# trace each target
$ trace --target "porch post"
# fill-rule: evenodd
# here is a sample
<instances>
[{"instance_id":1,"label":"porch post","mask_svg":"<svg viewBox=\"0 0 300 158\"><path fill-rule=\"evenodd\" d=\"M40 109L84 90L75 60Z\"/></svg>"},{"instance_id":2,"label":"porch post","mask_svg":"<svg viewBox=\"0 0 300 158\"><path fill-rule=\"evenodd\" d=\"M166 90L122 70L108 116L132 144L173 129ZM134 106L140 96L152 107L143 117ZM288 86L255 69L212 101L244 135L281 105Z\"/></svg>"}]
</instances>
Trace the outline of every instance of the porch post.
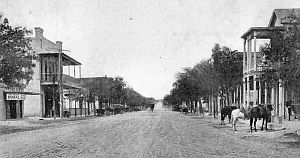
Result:
<instances>
[{"instance_id":1,"label":"porch post","mask_svg":"<svg viewBox=\"0 0 300 158\"><path fill-rule=\"evenodd\" d=\"M244 39L243 48L243 73L244 73L246 69L247 71L246 67L247 69L247 64L246 59L247 55L246 54L246 39Z\"/></svg>"},{"instance_id":2,"label":"porch post","mask_svg":"<svg viewBox=\"0 0 300 158\"><path fill-rule=\"evenodd\" d=\"M79 66L79 72L80 76L79 76L81 80L81 66Z\"/></svg>"},{"instance_id":3,"label":"porch post","mask_svg":"<svg viewBox=\"0 0 300 158\"><path fill-rule=\"evenodd\" d=\"M242 86L240 84L239 89L239 108L241 108L242 100L242 96L243 98L242 93Z\"/></svg>"},{"instance_id":4,"label":"porch post","mask_svg":"<svg viewBox=\"0 0 300 158\"><path fill-rule=\"evenodd\" d=\"M236 102L236 93L237 87L235 87L233 93L233 103L231 104L235 104Z\"/></svg>"},{"instance_id":5,"label":"porch post","mask_svg":"<svg viewBox=\"0 0 300 158\"><path fill-rule=\"evenodd\" d=\"M250 60L251 55L250 50L250 41L251 40L247 39L247 47L248 45L247 52L247 71L251 70L250 69L250 67L251 63L250 65L251 58Z\"/></svg>"},{"instance_id":6,"label":"porch post","mask_svg":"<svg viewBox=\"0 0 300 158\"><path fill-rule=\"evenodd\" d=\"M279 91L278 94L279 95L278 98L279 96L278 101L278 106L279 104L278 108L279 107L278 111L279 109L279 116L282 116L283 114L283 100L284 102L283 96L283 92L282 79L279 79L279 83L278 90Z\"/></svg>"},{"instance_id":7,"label":"porch post","mask_svg":"<svg viewBox=\"0 0 300 158\"><path fill-rule=\"evenodd\" d=\"M254 31L254 40L253 44L254 52L254 70L256 71L257 70L256 59L256 39L257 41L256 37L256 33Z\"/></svg>"},{"instance_id":8,"label":"porch post","mask_svg":"<svg viewBox=\"0 0 300 158\"><path fill-rule=\"evenodd\" d=\"M258 95L258 103L261 104L262 104L262 91L261 82L259 79L258 84L259 84Z\"/></svg>"},{"instance_id":9,"label":"porch post","mask_svg":"<svg viewBox=\"0 0 300 158\"><path fill-rule=\"evenodd\" d=\"M265 97L264 95L265 104L267 104L267 100L268 96L267 98L268 94L267 83L265 81Z\"/></svg>"},{"instance_id":10,"label":"porch post","mask_svg":"<svg viewBox=\"0 0 300 158\"><path fill-rule=\"evenodd\" d=\"M248 76L247 79L247 106L245 107L249 108L250 106L250 81Z\"/></svg>"},{"instance_id":11,"label":"porch post","mask_svg":"<svg viewBox=\"0 0 300 158\"><path fill-rule=\"evenodd\" d=\"M253 98L253 103L254 101L253 105L257 105L258 103L258 99L257 95L258 97L257 85L256 87L257 83L257 79L255 74L253 77L253 91L254 89Z\"/></svg>"},{"instance_id":12,"label":"porch post","mask_svg":"<svg viewBox=\"0 0 300 158\"><path fill-rule=\"evenodd\" d=\"M243 80L243 107L246 108L246 97L247 99L246 93L246 89L247 83L246 85L247 81L245 77Z\"/></svg>"}]
</instances>

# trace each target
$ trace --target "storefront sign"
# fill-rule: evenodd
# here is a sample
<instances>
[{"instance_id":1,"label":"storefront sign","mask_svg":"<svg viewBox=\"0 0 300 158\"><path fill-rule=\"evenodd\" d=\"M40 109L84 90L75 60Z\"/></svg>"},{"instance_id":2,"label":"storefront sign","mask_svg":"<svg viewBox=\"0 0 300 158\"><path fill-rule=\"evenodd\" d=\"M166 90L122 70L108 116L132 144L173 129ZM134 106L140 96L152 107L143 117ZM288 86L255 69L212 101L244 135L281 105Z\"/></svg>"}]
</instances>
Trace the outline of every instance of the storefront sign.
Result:
<instances>
[{"instance_id":1,"label":"storefront sign","mask_svg":"<svg viewBox=\"0 0 300 158\"><path fill-rule=\"evenodd\" d=\"M25 94L19 94L10 93L6 94L6 100L25 100Z\"/></svg>"}]
</instances>

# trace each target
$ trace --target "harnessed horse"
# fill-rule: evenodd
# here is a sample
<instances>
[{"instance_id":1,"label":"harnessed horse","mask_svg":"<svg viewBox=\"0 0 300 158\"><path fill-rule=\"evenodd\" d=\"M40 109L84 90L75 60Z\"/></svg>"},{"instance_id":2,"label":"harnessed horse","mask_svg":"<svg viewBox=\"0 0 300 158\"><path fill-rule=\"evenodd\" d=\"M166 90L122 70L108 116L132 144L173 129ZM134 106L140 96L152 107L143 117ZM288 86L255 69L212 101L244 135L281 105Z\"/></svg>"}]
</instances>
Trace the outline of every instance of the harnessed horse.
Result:
<instances>
[{"instance_id":1,"label":"harnessed horse","mask_svg":"<svg viewBox=\"0 0 300 158\"><path fill-rule=\"evenodd\" d=\"M256 128L256 126L257 118L261 118L263 119L262 121L262 125L261 129L263 132L263 126L265 125L265 129L267 130L267 123L271 115L271 112L273 109L272 105L267 105L265 106L259 105L257 106L256 106L250 109L249 115L250 119L250 131L252 132L253 128L252 130L253 119L254 121L254 130L257 131ZM264 123L265 121L265 124Z\"/></svg>"}]
</instances>

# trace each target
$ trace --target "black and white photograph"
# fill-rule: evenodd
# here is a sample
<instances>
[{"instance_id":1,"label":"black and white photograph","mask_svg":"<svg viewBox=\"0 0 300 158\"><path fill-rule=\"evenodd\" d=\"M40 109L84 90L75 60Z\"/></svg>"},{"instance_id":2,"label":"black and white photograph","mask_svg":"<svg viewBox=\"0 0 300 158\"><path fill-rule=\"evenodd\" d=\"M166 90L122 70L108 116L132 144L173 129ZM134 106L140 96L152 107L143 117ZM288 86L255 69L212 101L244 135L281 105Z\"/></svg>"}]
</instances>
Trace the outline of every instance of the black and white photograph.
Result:
<instances>
[{"instance_id":1,"label":"black and white photograph","mask_svg":"<svg viewBox=\"0 0 300 158\"><path fill-rule=\"evenodd\" d=\"M295 0L0 0L0 158L193 158L255 158L279 157L292 158L300 157L300 0Z\"/></svg>"}]
</instances>

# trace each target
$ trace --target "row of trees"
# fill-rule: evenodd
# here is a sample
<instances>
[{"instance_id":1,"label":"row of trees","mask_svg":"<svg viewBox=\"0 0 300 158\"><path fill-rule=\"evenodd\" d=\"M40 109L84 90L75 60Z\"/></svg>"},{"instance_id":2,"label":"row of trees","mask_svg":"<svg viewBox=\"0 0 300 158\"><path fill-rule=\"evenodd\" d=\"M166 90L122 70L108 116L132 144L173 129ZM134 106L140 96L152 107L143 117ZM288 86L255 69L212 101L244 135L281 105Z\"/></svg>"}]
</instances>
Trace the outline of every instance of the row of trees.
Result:
<instances>
[{"instance_id":1,"label":"row of trees","mask_svg":"<svg viewBox=\"0 0 300 158\"><path fill-rule=\"evenodd\" d=\"M127 87L125 82L122 77L114 77L116 78L108 77L98 77L96 78L82 78L81 80L82 86L86 88L84 89L75 89L70 91L70 95L69 96L71 100L83 100L89 103L94 103L97 99L99 103L99 107L102 108L103 103L116 104L120 104L130 106L130 107L145 106L151 102L154 101L154 98L148 98L143 96L134 90L134 89Z\"/></svg>"},{"instance_id":2,"label":"row of trees","mask_svg":"<svg viewBox=\"0 0 300 158\"><path fill-rule=\"evenodd\" d=\"M221 96L221 98L227 98L220 104L224 105L228 104L229 100L227 96L234 88L237 84L241 84L242 73L243 65L243 54L234 50L234 51L229 48L225 46L221 46L216 43L212 49L212 55L211 59L205 60L202 61L191 68L184 68L183 72L176 74L176 81L173 85L173 88L169 94L164 97L164 103L178 106L184 102L189 103L195 101L201 103L201 101L201 100L208 101L208 96L212 94ZM217 107L209 110L216 111ZM202 105L198 105L201 107Z\"/></svg>"},{"instance_id":3,"label":"row of trees","mask_svg":"<svg viewBox=\"0 0 300 158\"><path fill-rule=\"evenodd\" d=\"M32 32L23 27L14 27L10 26L7 18L3 18L3 14L0 12L0 82L4 84L9 87L16 87L25 88L32 79L34 73L33 69L35 66L33 60L38 60L38 57L35 53L31 47L29 38L26 37L32 33ZM117 77L113 78L109 77L101 77L97 78L89 78L81 80L83 89L70 89L68 96L70 100L85 101L89 103L93 103L98 100L101 107L102 103L125 104L125 103L129 106L136 106L145 105L154 100L153 98L147 98L141 95L137 92L131 88L126 87L126 85L122 77ZM54 98L60 97L57 94Z\"/></svg>"},{"instance_id":4,"label":"row of trees","mask_svg":"<svg viewBox=\"0 0 300 158\"><path fill-rule=\"evenodd\" d=\"M216 98L218 95L222 99L220 106L228 105L229 101L229 95L237 85L241 85L243 82L243 53L235 50L234 51L225 46L222 47L216 43L212 49L212 55L210 59L201 61L192 68L184 68L183 72L176 74L176 81L173 85L173 88L168 95L164 96L164 104L179 105L184 102L188 103L192 101L198 101L202 98L207 98L211 96L210 100L211 104L216 105ZM269 33L270 43L264 45L259 49L263 56L263 60L260 65L262 68L262 72L259 78L262 82L266 82L269 88L279 85L278 84L279 79L281 79L284 86L288 86L297 87L294 85L299 85L300 73L300 26L294 14L291 14L284 19L286 30L283 31L275 30ZM218 108L213 106L211 110L214 112Z\"/></svg>"}]
</instances>

